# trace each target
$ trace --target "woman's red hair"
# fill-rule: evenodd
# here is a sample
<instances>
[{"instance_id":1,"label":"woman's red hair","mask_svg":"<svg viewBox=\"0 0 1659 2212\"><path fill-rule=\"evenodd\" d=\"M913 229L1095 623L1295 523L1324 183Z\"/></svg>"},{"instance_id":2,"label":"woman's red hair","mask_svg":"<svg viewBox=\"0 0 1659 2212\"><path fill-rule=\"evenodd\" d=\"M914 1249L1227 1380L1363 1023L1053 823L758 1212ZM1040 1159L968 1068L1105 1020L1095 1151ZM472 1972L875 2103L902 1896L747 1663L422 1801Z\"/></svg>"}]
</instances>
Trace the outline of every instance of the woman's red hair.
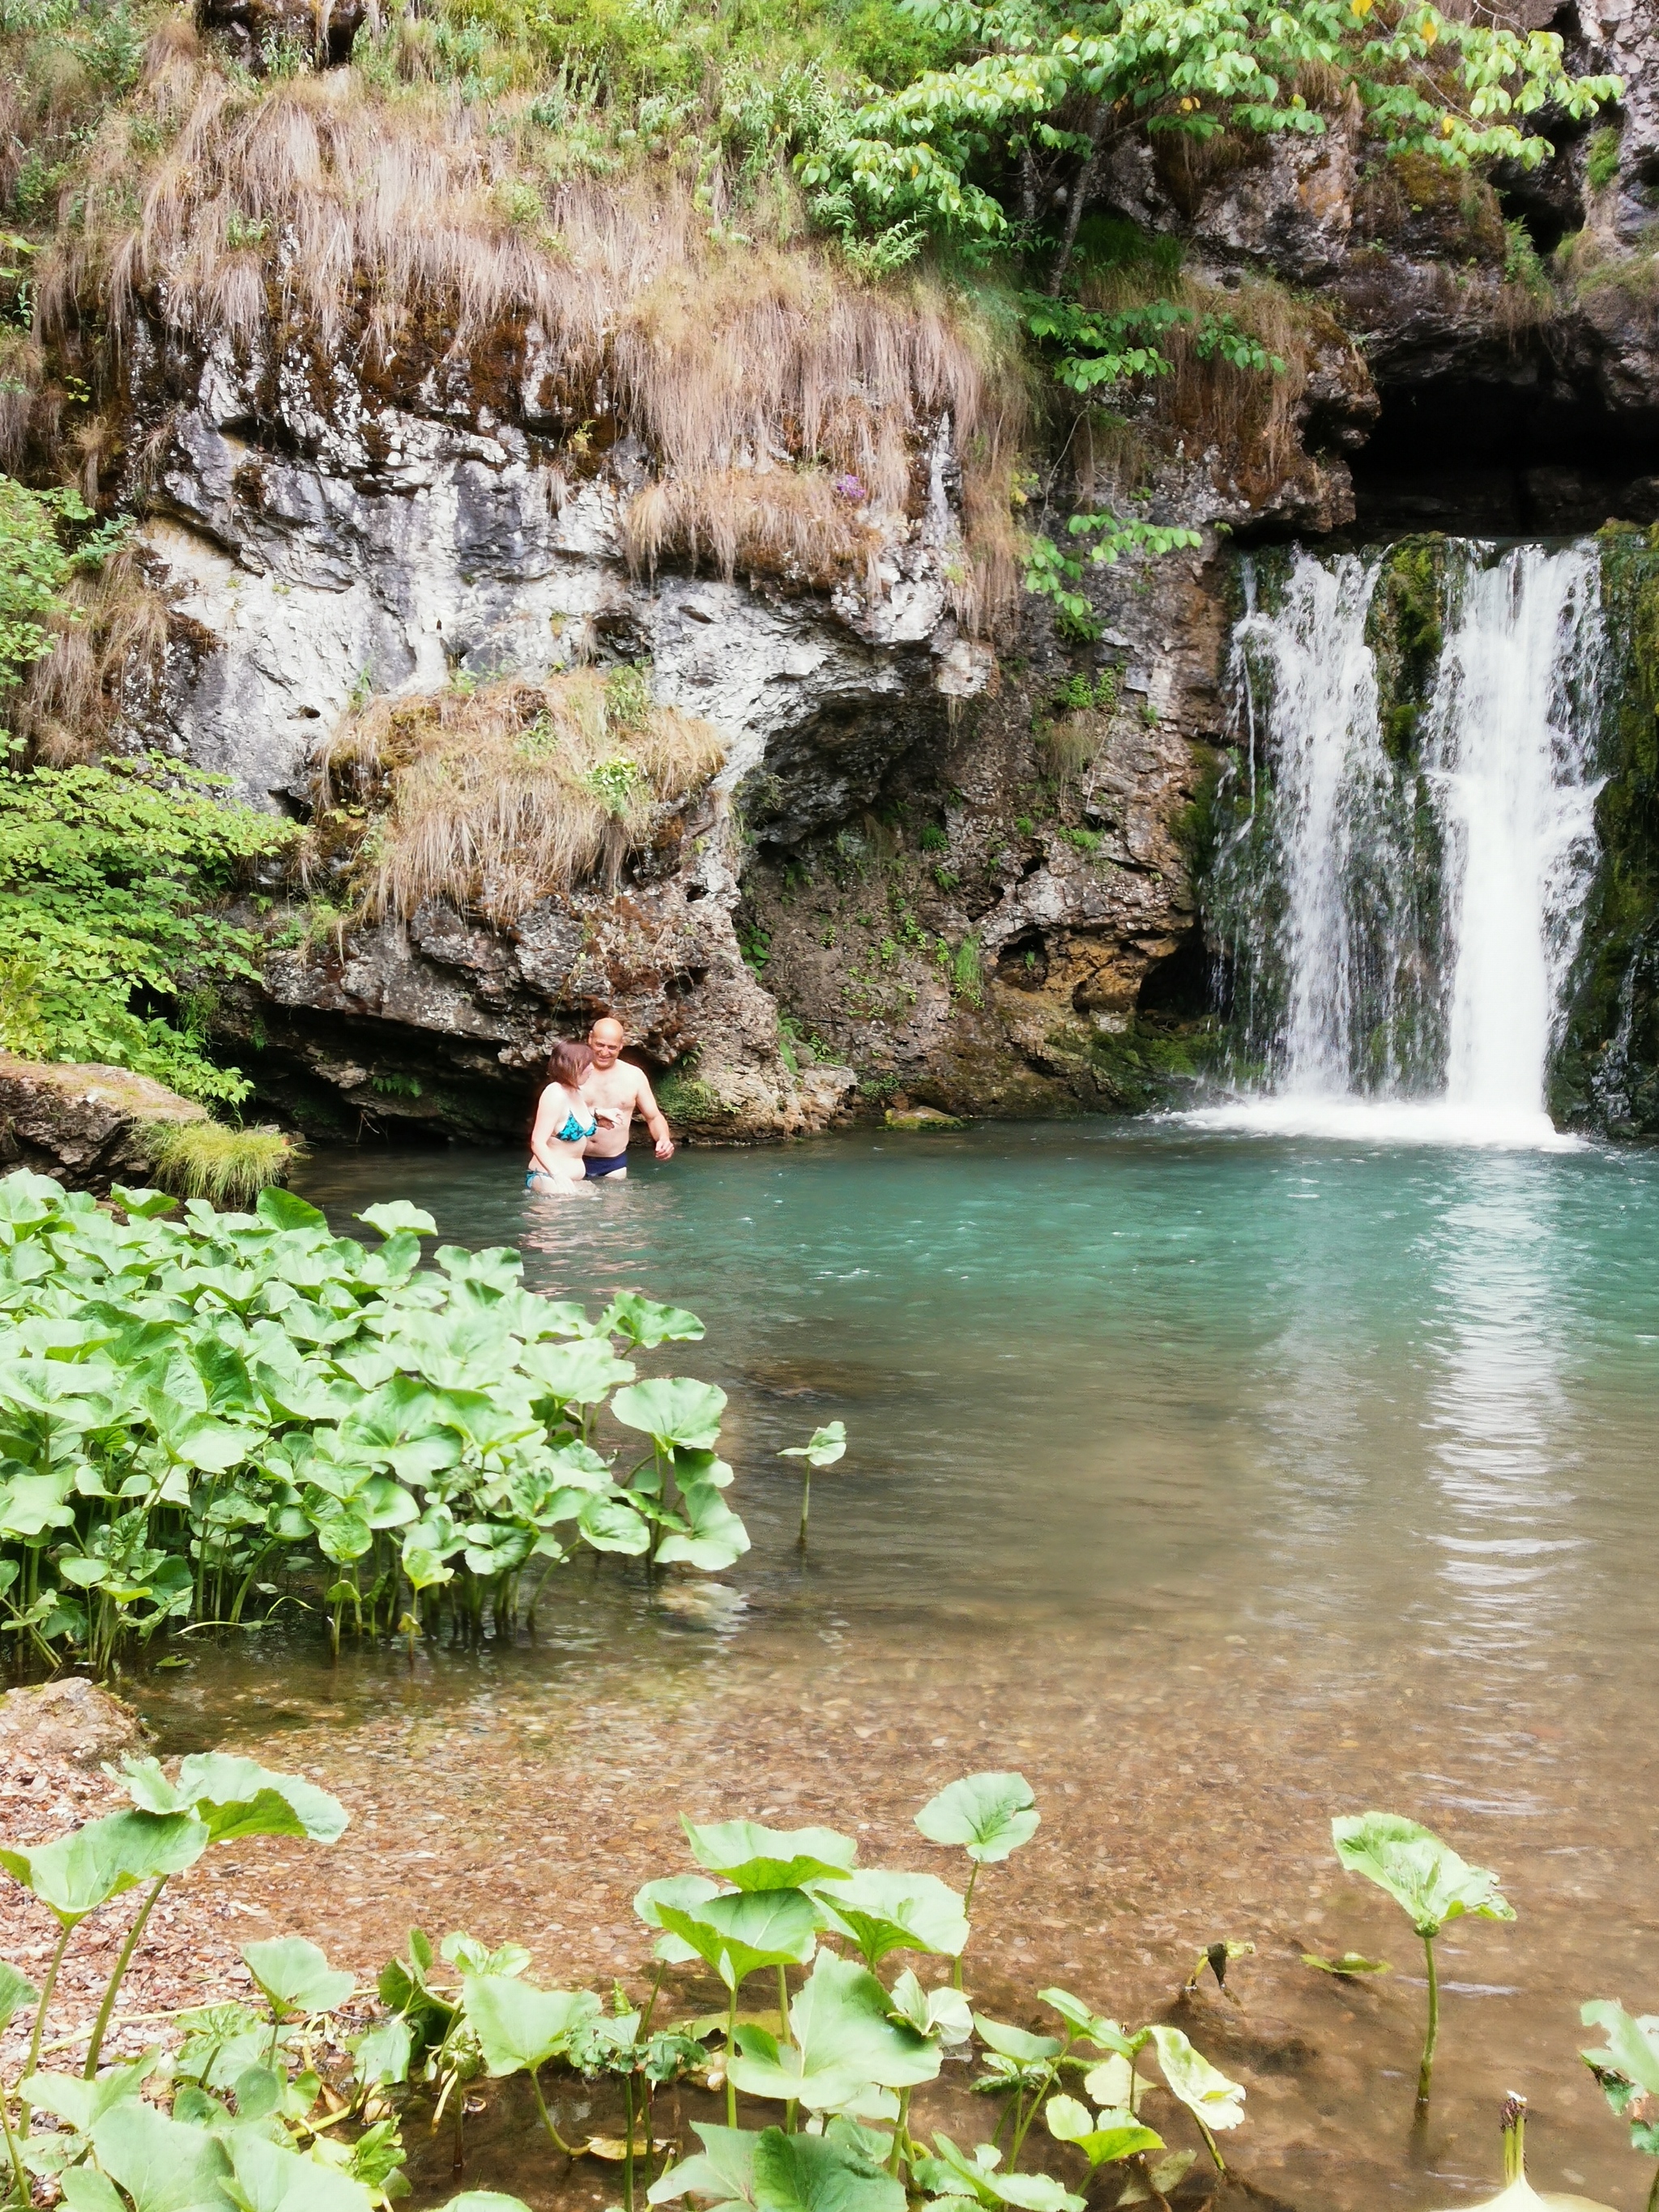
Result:
<instances>
[{"instance_id":1,"label":"woman's red hair","mask_svg":"<svg viewBox=\"0 0 1659 2212\"><path fill-rule=\"evenodd\" d=\"M557 1083L573 1091L578 1088L592 1065L592 1054L587 1043L560 1039L551 1048L544 1075L545 1084Z\"/></svg>"}]
</instances>

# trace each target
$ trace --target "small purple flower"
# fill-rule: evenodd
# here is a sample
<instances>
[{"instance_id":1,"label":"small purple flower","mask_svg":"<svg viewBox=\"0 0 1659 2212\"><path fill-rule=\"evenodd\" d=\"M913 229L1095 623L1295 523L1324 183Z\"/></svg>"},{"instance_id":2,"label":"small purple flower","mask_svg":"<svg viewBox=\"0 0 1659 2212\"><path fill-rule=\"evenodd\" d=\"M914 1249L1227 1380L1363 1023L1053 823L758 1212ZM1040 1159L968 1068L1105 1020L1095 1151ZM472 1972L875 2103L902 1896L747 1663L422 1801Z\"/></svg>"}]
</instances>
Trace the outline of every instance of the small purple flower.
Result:
<instances>
[{"instance_id":1,"label":"small purple flower","mask_svg":"<svg viewBox=\"0 0 1659 2212\"><path fill-rule=\"evenodd\" d=\"M869 495L860 479L854 474L846 473L834 480L832 489L839 495L854 504L863 503Z\"/></svg>"}]
</instances>

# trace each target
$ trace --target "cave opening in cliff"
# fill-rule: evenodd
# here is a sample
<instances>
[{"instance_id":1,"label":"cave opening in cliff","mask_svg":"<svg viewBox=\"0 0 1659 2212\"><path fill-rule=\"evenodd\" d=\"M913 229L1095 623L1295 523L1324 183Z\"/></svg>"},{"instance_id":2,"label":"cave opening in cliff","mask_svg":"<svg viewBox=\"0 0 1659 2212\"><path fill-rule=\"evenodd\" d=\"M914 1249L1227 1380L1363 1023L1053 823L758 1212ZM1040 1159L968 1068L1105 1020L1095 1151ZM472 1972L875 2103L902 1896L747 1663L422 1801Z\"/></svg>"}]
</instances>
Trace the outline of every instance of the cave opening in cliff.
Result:
<instances>
[{"instance_id":1,"label":"cave opening in cliff","mask_svg":"<svg viewBox=\"0 0 1659 2212\"><path fill-rule=\"evenodd\" d=\"M1659 520L1659 411L1634 422L1577 392L1555 384L1547 362L1517 362L1514 378L1452 376L1392 385L1379 379L1382 408L1376 428L1351 463L1355 499L1354 537L1364 540L1421 530L1463 536L1560 536L1594 531L1612 520L1646 525Z\"/></svg>"}]
</instances>

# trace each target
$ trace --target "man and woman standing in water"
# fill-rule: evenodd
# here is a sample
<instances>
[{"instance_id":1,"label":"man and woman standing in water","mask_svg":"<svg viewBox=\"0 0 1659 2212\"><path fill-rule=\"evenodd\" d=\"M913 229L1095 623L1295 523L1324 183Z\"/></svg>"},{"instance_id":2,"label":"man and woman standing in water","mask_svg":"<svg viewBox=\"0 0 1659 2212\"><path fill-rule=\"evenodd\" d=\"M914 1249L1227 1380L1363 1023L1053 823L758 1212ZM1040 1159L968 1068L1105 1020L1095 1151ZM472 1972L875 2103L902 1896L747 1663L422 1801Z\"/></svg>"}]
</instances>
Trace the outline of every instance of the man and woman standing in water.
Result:
<instances>
[{"instance_id":1,"label":"man and woman standing in water","mask_svg":"<svg viewBox=\"0 0 1659 2212\"><path fill-rule=\"evenodd\" d=\"M619 1058L627 1036L621 1023L609 1016L595 1022L585 1043L561 1040L552 1047L530 1141L531 1160L526 1188L540 1194L572 1195L610 1176L626 1177L629 1135L636 1112L645 1120L659 1160L670 1160L675 1149L671 1133L643 1072Z\"/></svg>"}]
</instances>

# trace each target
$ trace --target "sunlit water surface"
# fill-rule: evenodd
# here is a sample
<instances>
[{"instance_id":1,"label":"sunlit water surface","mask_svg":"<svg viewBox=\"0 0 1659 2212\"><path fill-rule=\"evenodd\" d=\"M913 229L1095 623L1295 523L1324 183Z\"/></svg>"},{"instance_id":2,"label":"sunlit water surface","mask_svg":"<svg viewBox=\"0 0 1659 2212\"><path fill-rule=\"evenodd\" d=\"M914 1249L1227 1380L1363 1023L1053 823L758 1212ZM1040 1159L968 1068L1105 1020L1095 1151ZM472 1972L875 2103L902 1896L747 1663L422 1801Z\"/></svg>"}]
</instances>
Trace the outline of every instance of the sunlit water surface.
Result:
<instances>
[{"instance_id":1,"label":"sunlit water surface","mask_svg":"<svg viewBox=\"0 0 1659 2212\"><path fill-rule=\"evenodd\" d=\"M652 1361L720 1382L732 1395L728 1447L754 1547L712 1595L648 1599L634 1568L573 1569L537 1645L421 1663L350 1657L333 1674L302 1640L286 1646L275 1717L270 1644L153 1683L149 1705L175 1743L300 1731L337 1780L371 1747L386 1835L453 1790L473 1856L460 1892L420 1893L426 1869L383 1873L346 1904L489 1919L492 1856L538 1788L591 1789L620 1897L600 1925L549 1921L538 1962L599 1972L642 1954L626 1929L628 1885L683 1863L660 1814L769 1808L776 1818L868 1815L890 1864L922 1795L970 1765L1021 1765L1045 1806L1039 1843L985 1883L987 1966L1029 1990L1058 1978L1124 2017L1164 2003L1212 1936L1252 1939L1238 2014L1212 2004L1194 2028L1250 2083L1250 2124L1232 2140L1241 2166L1297 2206L1433 2205L1479 2193L1498 2174L1496 2106L1511 2087L1531 2095L1534 2179L1634 2208L1650 2178L1577 2061L1579 2001L1601 1995L1659 2011L1659 1637L1654 1444L1659 1393L1659 1157L1642 1152L1463 1152L1093 1122L683 1154L586 1201L527 1199L516 1158L496 1153L322 1155L301 1186L337 1219L392 1194L428 1206L453 1240L519 1246L532 1288L595 1301L633 1285L700 1312L708 1337ZM1426 2140L1407 2131L1422 1991L1413 1938L1391 1905L1335 1873L1328 1818L1373 1803L1423 1818L1503 1875L1519 1921L1449 1929L1440 2100ZM777 1449L836 1417L852 1438L844 1466L815 1482L809 1552L794 1548L799 1483ZM1352 1989L1301 1966L1301 1952L1353 1948L1396 1962L1388 1982Z\"/></svg>"}]
</instances>

